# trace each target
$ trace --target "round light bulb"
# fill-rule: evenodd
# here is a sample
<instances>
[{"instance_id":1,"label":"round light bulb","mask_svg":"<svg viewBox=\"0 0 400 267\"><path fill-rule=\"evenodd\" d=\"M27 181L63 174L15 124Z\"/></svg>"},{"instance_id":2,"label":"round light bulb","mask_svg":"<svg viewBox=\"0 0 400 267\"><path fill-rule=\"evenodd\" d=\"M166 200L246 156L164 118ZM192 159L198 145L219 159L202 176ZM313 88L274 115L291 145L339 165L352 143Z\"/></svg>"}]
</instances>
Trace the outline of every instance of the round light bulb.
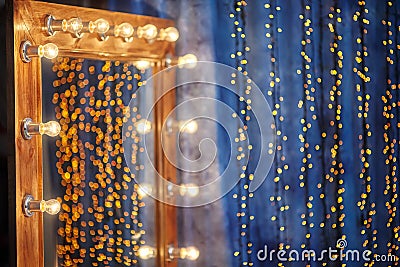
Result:
<instances>
[{"instance_id":1,"label":"round light bulb","mask_svg":"<svg viewBox=\"0 0 400 267\"><path fill-rule=\"evenodd\" d=\"M132 64L139 70L143 71L151 67L151 62L143 60L139 60L141 61L137 61Z\"/></svg>"},{"instance_id":2,"label":"round light bulb","mask_svg":"<svg viewBox=\"0 0 400 267\"><path fill-rule=\"evenodd\" d=\"M97 19L94 23L96 32L100 34L104 34L105 33L109 30L110 26L108 21L104 19L100 18L101 19Z\"/></svg>"},{"instance_id":3,"label":"round light bulb","mask_svg":"<svg viewBox=\"0 0 400 267\"><path fill-rule=\"evenodd\" d=\"M169 27L165 29L163 29L163 39L169 42L174 42L178 40L179 36L179 31L174 27Z\"/></svg>"},{"instance_id":4,"label":"round light bulb","mask_svg":"<svg viewBox=\"0 0 400 267\"><path fill-rule=\"evenodd\" d=\"M44 57L50 59L56 58L58 55L58 49L57 45L56 45L52 43L48 43L44 45L40 45L38 48L38 56L40 57Z\"/></svg>"},{"instance_id":5,"label":"round light bulb","mask_svg":"<svg viewBox=\"0 0 400 267\"><path fill-rule=\"evenodd\" d=\"M190 183L188 184L181 184L179 190L180 195L183 196L195 197L196 196L199 194L199 188L196 184Z\"/></svg>"},{"instance_id":6,"label":"round light bulb","mask_svg":"<svg viewBox=\"0 0 400 267\"><path fill-rule=\"evenodd\" d=\"M154 258L156 256L156 252L155 248L148 246L144 245L146 246L141 246L138 250L138 256L142 259L147 259Z\"/></svg>"},{"instance_id":7,"label":"round light bulb","mask_svg":"<svg viewBox=\"0 0 400 267\"><path fill-rule=\"evenodd\" d=\"M132 36L134 31L134 30L133 26L129 23L126 23L126 22L117 26L116 31L116 35L124 38L128 38Z\"/></svg>"},{"instance_id":8,"label":"round light bulb","mask_svg":"<svg viewBox=\"0 0 400 267\"><path fill-rule=\"evenodd\" d=\"M199 250L196 247L192 246L188 246L190 247L182 248L181 251L182 251L184 248L184 257L182 257L180 258L190 260L192 261L197 260L200 254ZM181 252L181 256L183 256L182 253L183 252Z\"/></svg>"},{"instance_id":9,"label":"round light bulb","mask_svg":"<svg viewBox=\"0 0 400 267\"><path fill-rule=\"evenodd\" d=\"M41 212L45 212L49 214L50 215L55 215L59 212L61 208L61 204L55 199L51 199L46 201L42 200L40 203L40 208Z\"/></svg>"},{"instance_id":10,"label":"round light bulb","mask_svg":"<svg viewBox=\"0 0 400 267\"><path fill-rule=\"evenodd\" d=\"M181 68L188 68L190 69L196 67L197 59L197 57L193 54L187 54L178 58L178 67Z\"/></svg>"},{"instance_id":11,"label":"round light bulb","mask_svg":"<svg viewBox=\"0 0 400 267\"><path fill-rule=\"evenodd\" d=\"M78 33L82 30L83 26L83 23L81 19L77 17L78 18L71 18L71 19L67 21L66 25L66 29L65 30L71 33L77 34Z\"/></svg>"},{"instance_id":12,"label":"round light bulb","mask_svg":"<svg viewBox=\"0 0 400 267\"><path fill-rule=\"evenodd\" d=\"M144 198L148 196L148 194L151 194L153 190L153 187L149 184L139 184L137 190L137 194L138 194L140 198Z\"/></svg>"},{"instance_id":13,"label":"round light bulb","mask_svg":"<svg viewBox=\"0 0 400 267\"><path fill-rule=\"evenodd\" d=\"M139 38L144 38L148 40L152 40L157 37L158 31L156 26L152 24L148 24L142 27L138 27L137 32Z\"/></svg>"},{"instance_id":14,"label":"round light bulb","mask_svg":"<svg viewBox=\"0 0 400 267\"><path fill-rule=\"evenodd\" d=\"M52 137L59 135L60 131L61 131L61 127L59 123L55 121L50 121L46 123L40 123L39 126L39 132L41 135L45 134Z\"/></svg>"},{"instance_id":15,"label":"round light bulb","mask_svg":"<svg viewBox=\"0 0 400 267\"><path fill-rule=\"evenodd\" d=\"M152 128L152 123L149 121L145 119L142 119L140 120L134 124L136 129L139 134L146 134L150 132Z\"/></svg>"},{"instance_id":16,"label":"round light bulb","mask_svg":"<svg viewBox=\"0 0 400 267\"><path fill-rule=\"evenodd\" d=\"M198 129L198 125L196 121L194 120L190 120L192 121L188 121L180 123L180 126L179 131L191 134L196 133Z\"/></svg>"}]
</instances>

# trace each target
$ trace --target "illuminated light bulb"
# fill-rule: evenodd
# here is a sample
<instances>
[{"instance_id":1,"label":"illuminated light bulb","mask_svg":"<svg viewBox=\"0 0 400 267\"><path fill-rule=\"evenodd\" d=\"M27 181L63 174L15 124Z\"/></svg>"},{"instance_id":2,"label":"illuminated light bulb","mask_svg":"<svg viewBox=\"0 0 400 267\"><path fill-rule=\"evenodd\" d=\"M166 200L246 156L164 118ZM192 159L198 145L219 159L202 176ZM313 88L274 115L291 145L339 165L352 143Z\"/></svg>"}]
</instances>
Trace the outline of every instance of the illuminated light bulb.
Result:
<instances>
[{"instance_id":1,"label":"illuminated light bulb","mask_svg":"<svg viewBox=\"0 0 400 267\"><path fill-rule=\"evenodd\" d=\"M191 121L180 122L179 125L179 131L182 132L188 133L190 134L194 134L198 129L198 123L194 120L189 120Z\"/></svg>"},{"instance_id":2,"label":"illuminated light bulb","mask_svg":"<svg viewBox=\"0 0 400 267\"><path fill-rule=\"evenodd\" d=\"M127 23L125 22L115 27L115 28L114 32L115 36L123 37L126 42L130 42L133 40L132 36L134 32L134 30L133 26L129 23Z\"/></svg>"},{"instance_id":3,"label":"illuminated light bulb","mask_svg":"<svg viewBox=\"0 0 400 267\"><path fill-rule=\"evenodd\" d=\"M52 59L57 57L58 55L58 48L55 44L51 43L48 43L44 45L40 45L38 48L38 56L40 57L44 57L48 59Z\"/></svg>"},{"instance_id":4,"label":"illuminated light bulb","mask_svg":"<svg viewBox=\"0 0 400 267\"><path fill-rule=\"evenodd\" d=\"M179 31L174 27L168 27L168 28L159 30L161 31L159 35L161 40L164 40L170 42L174 42L178 40L180 35L179 36Z\"/></svg>"},{"instance_id":5,"label":"illuminated light bulb","mask_svg":"<svg viewBox=\"0 0 400 267\"><path fill-rule=\"evenodd\" d=\"M149 121L145 119L140 119L142 120L137 121L134 125L136 129L139 134L146 134L150 132L152 128L152 123Z\"/></svg>"},{"instance_id":6,"label":"illuminated light bulb","mask_svg":"<svg viewBox=\"0 0 400 267\"><path fill-rule=\"evenodd\" d=\"M178 63L177 63L179 68L189 68L187 69L195 68L197 64L197 57L193 54L187 54L178 58Z\"/></svg>"},{"instance_id":7,"label":"illuminated light bulb","mask_svg":"<svg viewBox=\"0 0 400 267\"><path fill-rule=\"evenodd\" d=\"M41 212L45 212L51 215L56 215L60 211L61 207L60 203L55 199L51 199L46 201L42 200L40 203L40 208Z\"/></svg>"},{"instance_id":8,"label":"illuminated light bulb","mask_svg":"<svg viewBox=\"0 0 400 267\"><path fill-rule=\"evenodd\" d=\"M76 37L81 38L82 36L82 34L80 34L84 26L84 25L81 19L77 17L76 18L72 18L67 21L66 26L64 29L64 31L67 31L71 33L76 35Z\"/></svg>"},{"instance_id":9,"label":"illuminated light bulb","mask_svg":"<svg viewBox=\"0 0 400 267\"><path fill-rule=\"evenodd\" d=\"M140 198L144 198L148 196L148 195L152 193L153 189L153 187L149 184L139 184L137 190L137 194L138 194Z\"/></svg>"},{"instance_id":10,"label":"illuminated light bulb","mask_svg":"<svg viewBox=\"0 0 400 267\"><path fill-rule=\"evenodd\" d=\"M50 121L46 123L40 123L39 126L39 132L41 135L45 134L52 137L58 136L61 130L61 127L59 123L55 121Z\"/></svg>"},{"instance_id":11,"label":"illuminated light bulb","mask_svg":"<svg viewBox=\"0 0 400 267\"><path fill-rule=\"evenodd\" d=\"M145 245L140 247L137 252L138 253L138 257L145 260L148 259L155 258L157 253L156 249L153 247L152 247Z\"/></svg>"},{"instance_id":12,"label":"illuminated light bulb","mask_svg":"<svg viewBox=\"0 0 400 267\"><path fill-rule=\"evenodd\" d=\"M60 131L61 131L61 127L59 123L55 121L50 121L46 123L33 123L31 118L25 118L22 123L21 131L24 138L25 139L31 139L33 135L41 135L45 134L52 137L59 135Z\"/></svg>"},{"instance_id":13,"label":"illuminated light bulb","mask_svg":"<svg viewBox=\"0 0 400 267\"><path fill-rule=\"evenodd\" d=\"M22 60L27 63L30 62L32 57L37 57L41 58L44 57L50 59L52 59L58 56L58 48L55 44L51 43L45 44L46 45L33 46L30 41L24 41L21 45L20 51L21 57Z\"/></svg>"},{"instance_id":14,"label":"illuminated light bulb","mask_svg":"<svg viewBox=\"0 0 400 267\"><path fill-rule=\"evenodd\" d=\"M110 25L108 21L104 19L100 18L101 19L97 19L94 23L93 21L94 31L95 31L100 34L104 34L110 29Z\"/></svg>"},{"instance_id":15,"label":"illuminated light bulb","mask_svg":"<svg viewBox=\"0 0 400 267\"><path fill-rule=\"evenodd\" d=\"M44 200L34 200L33 196L29 195L24 196L23 205L23 212L25 216L30 217L32 216L34 212L48 213L50 215L57 215L61 208L61 204L55 199L51 199L46 201Z\"/></svg>"},{"instance_id":16,"label":"illuminated light bulb","mask_svg":"<svg viewBox=\"0 0 400 267\"><path fill-rule=\"evenodd\" d=\"M133 64L137 69L143 71L151 67L152 65L153 64L149 61L141 60L139 61L135 61Z\"/></svg>"},{"instance_id":17,"label":"illuminated light bulb","mask_svg":"<svg viewBox=\"0 0 400 267\"><path fill-rule=\"evenodd\" d=\"M190 183L188 184L181 184L179 190L180 195L183 196L196 197L199 193L199 188L196 184Z\"/></svg>"},{"instance_id":18,"label":"illuminated light bulb","mask_svg":"<svg viewBox=\"0 0 400 267\"><path fill-rule=\"evenodd\" d=\"M143 38L147 40L153 40L157 37L158 33L157 27L155 25L151 24L147 24L147 25L140 27L137 28L137 35L139 38Z\"/></svg>"},{"instance_id":19,"label":"illuminated light bulb","mask_svg":"<svg viewBox=\"0 0 400 267\"><path fill-rule=\"evenodd\" d=\"M175 248L171 246L168 249L169 258L172 259L176 259L176 258L189 260L193 261L197 260L200 254L199 250L196 247L192 246L181 248Z\"/></svg>"},{"instance_id":20,"label":"illuminated light bulb","mask_svg":"<svg viewBox=\"0 0 400 267\"><path fill-rule=\"evenodd\" d=\"M199 250L195 247L193 246L189 246L189 247L181 249L181 259L185 259L193 261L197 260L200 254Z\"/></svg>"}]
</instances>

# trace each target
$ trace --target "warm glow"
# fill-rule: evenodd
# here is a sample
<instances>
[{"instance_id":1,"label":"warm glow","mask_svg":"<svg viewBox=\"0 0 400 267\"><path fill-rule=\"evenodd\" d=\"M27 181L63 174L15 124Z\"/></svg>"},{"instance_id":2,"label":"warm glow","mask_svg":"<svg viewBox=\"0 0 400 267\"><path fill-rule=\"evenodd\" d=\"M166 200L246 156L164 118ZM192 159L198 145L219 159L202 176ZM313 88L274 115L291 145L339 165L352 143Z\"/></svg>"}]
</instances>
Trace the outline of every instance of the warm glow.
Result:
<instances>
[{"instance_id":1,"label":"warm glow","mask_svg":"<svg viewBox=\"0 0 400 267\"><path fill-rule=\"evenodd\" d=\"M181 68L192 68L196 67L197 59L197 57L193 54L187 54L178 58L178 67Z\"/></svg>"},{"instance_id":2,"label":"warm glow","mask_svg":"<svg viewBox=\"0 0 400 267\"><path fill-rule=\"evenodd\" d=\"M41 45L38 48L38 56L40 57L44 57L50 59L56 58L58 55L58 49L57 45L56 45L52 43L47 43L49 44Z\"/></svg>"},{"instance_id":3,"label":"warm glow","mask_svg":"<svg viewBox=\"0 0 400 267\"><path fill-rule=\"evenodd\" d=\"M195 120L191 120L189 121L181 122L179 126L179 131L191 134L196 133L198 129L198 125L196 121Z\"/></svg>"},{"instance_id":4,"label":"warm glow","mask_svg":"<svg viewBox=\"0 0 400 267\"><path fill-rule=\"evenodd\" d=\"M181 184L179 190L180 195L183 196L195 197L196 196L199 194L199 188L196 184L190 183L188 184Z\"/></svg>"},{"instance_id":5,"label":"warm glow","mask_svg":"<svg viewBox=\"0 0 400 267\"><path fill-rule=\"evenodd\" d=\"M59 212L61 208L61 204L55 199L51 199L47 201L44 201L44 200L40 202L40 210L41 212L45 212L49 214L50 215L55 215Z\"/></svg>"},{"instance_id":6,"label":"warm glow","mask_svg":"<svg viewBox=\"0 0 400 267\"><path fill-rule=\"evenodd\" d=\"M127 22L121 24L116 27L116 35L124 38L128 38L132 36L134 32L134 30L133 26L129 23L125 23Z\"/></svg>"},{"instance_id":7,"label":"warm glow","mask_svg":"<svg viewBox=\"0 0 400 267\"><path fill-rule=\"evenodd\" d=\"M151 67L151 62L143 60L139 60L141 61L137 61L132 64L139 70L143 71Z\"/></svg>"},{"instance_id":8,"label":"warm glow","mask_svg":"<svg viewBox=\"0 0 400 267\"><path fill-rule=\"evenodd\" d=\"M138 250L138 256L142 259L147 259L154 258L156 255L156 249L152 247L148 246L141 246Z\"/></svg>"},{"instance_id":9,"label":"warm glow","mask_svg":"<svg viewBox=\"0 0 400 267\"><path fill-rule=\"evenodd\" d=\"M136 129L139 134L146 134L150 132L152 128L152 123L149 121L145 119L142 119L140 120L134 124Z\"/></svg>"},{"instance_id":10,"label":"warm glow","mask_svg":"<svg viewBox=\"0 0 400 267\"><path fill-rule=\"evenodd\" d=\"M174 42L178 40L179 36L179 31L174 27L169 27L165 29L162 29L160 33L161 35L161 39L165 40L169 42Z\"/></svg>"},{"instance_id":11,"label":"warm glow","mask_svg":"<svg viewBox=\"0 0 400 267\"><path fill-rule=\"evenodd\" d=\"M192 261L197 260L200 254L199 250L195 247L194 246L190 246L186 248L181 248L180 251L180 258L183 259L191 260Z\"/></svg>"},{"instance_id":12,"label":"warm glow","mask_svg":"<svg viewBox=\"0 0 400 267\"><path fill-rule=\"evenodd\" d=\"M66 28L65 30L71 33L78 33L82 30L83 26L82 20L79 18L73 18L69 20L68 20L66 24Z\"/></svg>"},{"instance_id":13,"label":"warm glow","mask_svg":"<svg viewBox=\"0 0 400 267\"><path fill-rule=\"evenodd\" d=\"M156 37L158 33L156 25L148 24L142 27L138 27L137 32L138 37L140 38L144 38L148 40L152 40Z\"/></svg>"},{"instance_id":14,"label":"warm glow","mask_svg":"<svg viewBox=\"0 0 400 267\"><path fill-rule=\"evenodd\" d=\"M55 121L50 121L46 123L40 123L39 126L39 132L41 135L45 134L52 137L59 135L60 131L61 131L61 127L59 123Z\"/></svg>"},{"instance_id":15,"label":"warm glow","mask_svg":"<svg viewBox=\"0 0 400 267\"><path fill-rule=\"evenodd\" d=\"M101 19L97 19L94 23L96 32L100 34L104 34L105 33L109 30L110 26L108 21L104 19L100 18Z\"/></svg>"}]
</instances>

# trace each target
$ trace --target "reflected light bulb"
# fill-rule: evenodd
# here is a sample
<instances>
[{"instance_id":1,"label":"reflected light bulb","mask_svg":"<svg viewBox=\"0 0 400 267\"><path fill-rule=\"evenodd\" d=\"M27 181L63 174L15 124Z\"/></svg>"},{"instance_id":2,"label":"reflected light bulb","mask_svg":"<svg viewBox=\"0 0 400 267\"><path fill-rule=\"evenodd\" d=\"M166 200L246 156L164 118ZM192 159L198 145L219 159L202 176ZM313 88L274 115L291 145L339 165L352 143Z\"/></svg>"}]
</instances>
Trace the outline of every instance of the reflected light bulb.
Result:
<instances>
[{"instance_id":1,"label":"reflected light bulb","mask_svg":"<svg viewBox=\"0 0 400 267\"><path fill-rule=\"evenodd\" d=\"M40 45L38 48L38 56L40 57L44 57L50 59L56 58L58 55L58 49L57 45L56 45L52 43L48 43L44 45Z\"/></svg>"},{"instance_id":2,"label":"reflected light bulb","mask_svg":"<svg viewBox=\"0 0 400 267\"><path fill-rule=\"evenodd\" d=\"M150 132L152 128L152 123L149 121L145 119L142 119L140 120L134 124L136 129L139 134L146 134Z\"/></svg>"},{"instance_id":3,"label":"reflected light bulb","mask_svg":"<svg viewBox=\"0 0 400 267\"><path fill-rule=\"evenodd\" d=\"M156 249L152 247L148 246L145 245L140 247L137 252L138 252L138 256L142 259L147 259L154 258L156 255Z\"/></svg>"},{"instance_id":4,"label":"reflected light bulb","mask_svg":"<svg viewBox=\"0 0 400 267\"><path fill-rule=\"evenodd\" d=\"M148 40L152 40L156 38L158 33L157 27L155 25L151 24L148 24L142 27L138 27L137 32L138 37L140 38L144 38Z\"/></svg>"},{"instance_id":5,"label":"reflected light bulb","mask_svg":"<svg viewBox=\"0 0 400 267\"><path fill-rule=\"evenodd\" d=\"M61 130L61 127L59 123L55 121L50 121L46 123L40 123L39 126L39 132L41 135L45 134L52 137L58 136Z\"/></svg>"},{"instance_id":6,"label":"reflected light bulb","mask_svg":"<svg viewBox=\"0 0 400 267\"><path fill-rule=\"evenodd\" d=\"M153 190L153 187L149 184L139 184L137 190L137 194L138 194L140 198L144 198L148 196L148 194L151 194Z\"/></svg>"},{"instance_id":7,"label":"reflected light bulb","mask_svg":"<svg viewBox=\"0 0 400 267\"><path fill-rule=\"evenodd\" d=\"M42 200L40 204L40 208L41 212L45 212L49 214L50 215L57 215L61 208L61 204L55 199L51 199L46 201Z\"/></svg>"},{"instance_id":8,"label":"reflected light bulb","mask_svg":"<svg viewBox=\"0 0 400 267\"><path fill-rule=\"evenodd\" d=\"M169 28L163 29L163 34L162 39L167 41L170 42L174 42L178 40L179 36L179 31L174 27L167 27Z\"/></svg>"},{"instance_id":9,"label":"reflected light bulb","mask_svg":"<svg viewBox=\"0 0 400 267\"><path fill-rule=\"evenodd\" d=\"M200 252L196 247L190 246L191 247L183 248L180 250L184 249L185 251L185 256L181 258L189 260L194 261L198 259L200 255ZM182 253L181 254L182 256Z\"/></svg>"},{"instance_id":10,"label":"reflected light bulb","mask_svg":"<svg viewBox=\"0 0 400 267\"><path fill-rule=\"evenodd\" d=\"M199 194L199 188L196 184L190 183L188 184L181 184L179 190L180 195L183 196L195 197L196 196Z\"/></svg>"},{"instance_id":11,"label":"reflected light bulb","mask_svg":"<svg viewBox=\"0 0 400 267\"><path fill-rule=\"evenodd\" d=\"M139 60L141 61L137 61L132 64L139 70L143 71L151 67L151 62L143 60Z\"/></svg>"},{"instance_id":12,"label":"reflected light bulb","mask_svg":"<svg viewBox=\"0 0 400 267\"><path fill-rule=\"evenodd\" d=\"M198 125L196 121L194 120L190 120L192 121L187 121L179 124L181 124L178 131L192 134L198 131Z\"/></svg>"},{"instance_id":13,"label":"reflected light bulb","mask_svg":"<svg viewBox=\"0 0 400 267\"><path fill-rule=\"evenodd\" d=\"M187 54L178 58L178 67L181 68L188 68L190 69L196 67L197 59L197 57L193 54Z\"/></svg>"},{"instance_id":14,"label":"reflected light bulb","mask_svg":"<svg viewBox=\"0 0 400 267\"><path fill-rule=\"evenodd\" d=\"M83 23L81 19L77 17L78 18L71 18L71 19L67 21L66 25L66 29L65 30L69 32L74 34L78 34L82 29L83 27Z\"/></svg>"},{"instance_id":15,"label":"reflected light bulb","mask_svg":"<svg viewBox=\"0 0 400 267\"><path fill-rule=\"evenodd\" d=\"M100 18L101 19L97 19L94 23L95 29L97 33L102 34L106 33L109 30L110 26L108 21L104 19Z\"/></svg>"},{"instance_id":16,"label":"reflected light bulb","mask_svg":"<svg viewBox=\"0 0 400 267\"><path fill-rule=\"evenodd\" d=\"M117 26L116 31L116 35L124 38L128 38L132 36L134 32L134 30L133 26L129 23L126 23L126 22Z\"/></svg>"}]
</instances>

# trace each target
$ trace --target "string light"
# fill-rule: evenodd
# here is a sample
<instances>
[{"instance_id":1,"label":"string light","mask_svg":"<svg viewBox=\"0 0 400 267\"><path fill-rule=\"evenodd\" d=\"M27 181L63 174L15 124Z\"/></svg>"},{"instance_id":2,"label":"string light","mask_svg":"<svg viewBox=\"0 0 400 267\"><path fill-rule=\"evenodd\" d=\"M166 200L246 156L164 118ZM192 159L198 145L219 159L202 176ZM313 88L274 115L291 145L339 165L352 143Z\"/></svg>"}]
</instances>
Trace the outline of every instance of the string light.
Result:
<instances>
[{"instance_id":1,"label":"string light","mask_svg":"<svg viewBox=\"0 0 400 267\"><path fill-rule=\"evenodd\" d=\"M286 158L283 148L285 143L288 139L284 134L283 125L285 119L281 110L284 104L284 98L281 93L279 58L279 36L283 31L279 22L279 14L281 8L276 1L269 1L263 6L268 12L265 26L266 30L267 46L270 53L270 70L268 78L269 88L267 95L271 98L272 106L272 113L275 119L276 135L276 149L274 161L272 168L274 172L274 194L270 198L271 205L275 207L276 213L271 217L271 221L275 223L277 228L276 233L276 240L279 240L278 249L291 249L288 243L287 222L287 213L290 207L287 202L287 192L290 188L285 178L285 172L289 169L289 165L285 162ZM278 264L283 266L283 261Z\"/></svg>"},{"instance_id":2,"label":"string light","mask_svg":"<svg viewBox=\"0 0 400 267\"><path fill-rule=\"evenodd\" d=\"M140 248L145 245L146 230L140 215L142 209L145 205L139 192L139 187L133 180L136 175L143 175L144 168L139 159L144 150L140 142L141 138L136 129L131 129L129 138L133 140L132 164L137 167L131 170L126 166L123 159L122 134L123 119L128 110L127 105L130 99L137 97L134 91L145 82L141 80L143 74L127 63L105 61L105 63L92 65L92 61L80 59L58 58L52 69L58 77L53 83L54 88L53 101L56 117L61 126L60 139L56 141L56 166L61 179L61 185L64 191L59 219L57 253L61 266L72 266L82 264L84 260L90 260L93 266L110 266L117 265L134 266L138 264ZM131 108L129 117L135 122L142 120L137 108Z\"/></svg>"},{"instance_id":3,"label":"string light","mask_svg":"<svg viewBox=\"0 0 400 267\"><path fill-rule=\"evenodd\" d=\"M386 245L388 250L388 254L398 255L400 238L398 232L398 225L395 224L398 204L398 185L399 151L400 122L399 121L400 97L399 93L400 87L398 52L399 54L398 35L399 30L398 11L398 2L386 1L385 14L385 18L382 22L386 30L386 38L383 42L386 52L386 66L385 70L387 83L385 93L382 97L383 103L383 116L385 120L384 131L383 135L385 144L383 152L386 158L385 163L387 166L385 173L386 186L383 194L388 197L385 204L388 214L388 218L386 226L391 232L391 236ZM397 267L400 262L397 261L392 264Z\"/></svg>"}]
</instances>

